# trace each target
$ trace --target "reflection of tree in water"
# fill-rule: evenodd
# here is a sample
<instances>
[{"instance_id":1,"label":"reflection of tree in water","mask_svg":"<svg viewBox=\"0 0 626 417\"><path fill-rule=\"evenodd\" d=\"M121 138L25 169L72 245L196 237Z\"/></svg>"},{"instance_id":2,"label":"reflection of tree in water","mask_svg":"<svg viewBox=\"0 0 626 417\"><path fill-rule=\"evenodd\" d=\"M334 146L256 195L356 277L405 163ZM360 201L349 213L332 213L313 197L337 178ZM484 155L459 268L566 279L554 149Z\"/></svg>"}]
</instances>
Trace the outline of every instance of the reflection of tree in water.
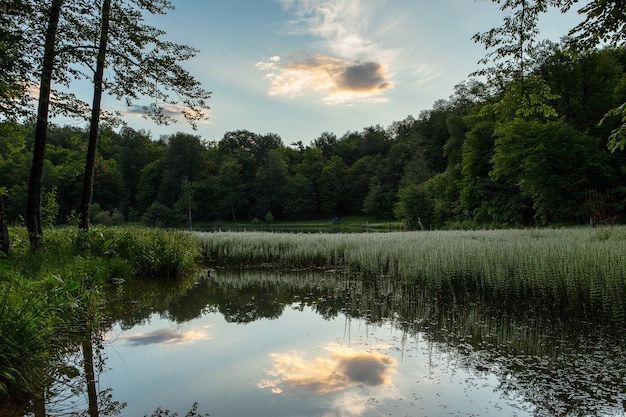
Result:
<instances>
[{"instance_id":1,"label":"reflection of tree in water","mask_svg":"<svg viewBox=\"0 0 626 417\"><path fill-rule=\"evenodd\" d=\"M216 272L211 276L206 276L197 288L187 294L183 299L195 299L197 294L201 294L203 302L190 303L180 302L176 305L186 307L182 310L169 311L177 321L181 318L181 312L186 310L189 305L196 304L195 311L199 313L209 305L221 313L227 322L240 323L247 323L261 319L274 319L281 316L286 306L291 305L304 299L317 299L321 297L318 290L304 280L298 285L291 285L286 281L278 281L274 282L262 273L249 271L241 271L236 274Z\"/></svg>"},{"instance_id":2,"label":"reflection of tree in water","mask_svg":"<svg viewBox=\"0 0 626 417\"><path fill-rule=\"evenodd\" d=\"M152 288L143 282L137 290L130 287L118 290L129 304L129 313L124 313L122 304L115 310L126 324L147 319L154 312L180 323L199 317L209 312L220 312L228 322L245 323L264 318L278 318L287 306L300 309L308 307L328 320L343 315L350 319L362 319L372 324L390 323L404 333L403 340L423 338L430 347L449 354L454 359L454 365L480 375L494 375L499 379L502 395L518 395L535 406L536 415L572 415L622 414L625 408L623 402L626 395L626 357L623 340L613 341L599 329L591 329L580 323L556 321L552 318L539 316L529 306L498 300L456 299L445 294L433 297L410 283L399 282L389 277L365 278L338 272L302 271L287 273L268 270L243 270L239 271L214 271L211 275L193 279L183 284L179 283L169 289L162 283Z\"/></svg>"},{"instance_id":3,"label":"reflection of tree in water","mask_svg":"<svg viewBox=\"0 0 626 417\"><path fill-rule=\"evenodd\" d=\"M115 322L123 329L129 329L137 325L145 323L153 314L167 315L169 308L176 305L179 299L191 291L198 278L192 274L175 280L169 280L149 278L141 278L129 280L120 285L108 287L106 293L107 302L103 313L111 323Z\"/></svg>"},{"instance_id":4,"label":"reflection of tree in water","mask_svg":"<svg viewBox=\"0 0 626 417\"><path fill-rule=\"evenodd\" d=\"M105 368L106 357L102 337L104 329L92 331L87 326L79 332L76 327L62 336L66 338L63 350L49 366L48 382L40 397L33 401L32 415L36 417L59 416L63 415L75 417L94 417L119 416L126 404L114 400L111 388L99 390L97 382L98 376Z\"/></svg>"},{"instance_id":5,"label":"reflection of tree in water","mask_svg":"<svg viewBox=\"0 0 626 417\"><path fill-rule=\"evenodd\" d=\"M328 320L342 314L351 319L363 319L372 324L389 322L404 332L405 338L421 338L434 348L450 353L458 367L480 374L493 374L499 379L502 395L518 395L535 406L535 415L580 415L621 414L626 410L623 402L626 397L626 353L623 340L614 340L600 329L590 328L583 323L557 321L536 315L528 306L515 305L503 310L504 301L492 302L485 300L460 300L444 296L435 299L410 283L396 282L390 277L367 278L338 274L303 272L290 275L267 271L238 271L234 273L222 272L206 284L216 288L211 300L230 321L245 322L264 317L276 317L286 305L309 307Z\"/></svg>"}]
</instances>

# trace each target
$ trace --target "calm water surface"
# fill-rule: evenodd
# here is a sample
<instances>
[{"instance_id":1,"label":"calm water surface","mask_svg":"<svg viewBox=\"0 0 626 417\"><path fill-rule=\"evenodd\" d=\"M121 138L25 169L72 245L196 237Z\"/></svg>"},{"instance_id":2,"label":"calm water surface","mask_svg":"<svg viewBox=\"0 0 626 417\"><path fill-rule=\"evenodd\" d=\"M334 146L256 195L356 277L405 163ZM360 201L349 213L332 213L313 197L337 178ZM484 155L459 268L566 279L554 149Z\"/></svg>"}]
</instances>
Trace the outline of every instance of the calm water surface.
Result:
<instances>
[{"instance_id":1,"label":"calm water surface","mask_svg":"<svg viewBox=\"0 0 626 417\"><path fill-rule=\"evenodd\" d=\"M489 312L484 306L460 306L422 297L417 289L384 278L365 282L334 273L285 273L254 271L236 272L216 271L194 282L173 287L162 284L123 285L115 290L107 312L112 324L103 330L100 343L94 343L101 415L150 416L159 406L183 417L196 401L200 412L215 417L236 416L502 416L563 415L623 415L626 398L626 355L620 346L605 339L573 335ZM49 413L58 416L81 412L88 402L85 388L74 387L78 394L49 404ZM83 355L75 352L76 369Z\"/></svg>"}]
</instances>

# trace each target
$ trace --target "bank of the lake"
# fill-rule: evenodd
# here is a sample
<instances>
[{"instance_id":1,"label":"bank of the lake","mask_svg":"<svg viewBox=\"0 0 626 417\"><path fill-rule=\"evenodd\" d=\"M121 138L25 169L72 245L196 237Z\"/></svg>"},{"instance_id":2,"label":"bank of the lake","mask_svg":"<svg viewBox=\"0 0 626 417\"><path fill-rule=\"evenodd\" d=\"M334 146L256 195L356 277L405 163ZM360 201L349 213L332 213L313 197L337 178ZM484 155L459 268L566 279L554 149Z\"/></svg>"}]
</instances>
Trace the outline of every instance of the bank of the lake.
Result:
<instances>
[{"instance_id":1,"label":"bank of the lake","mask_svg":"<svg viewBox=\"0 0 626 417\"><path fill-rule=\"evenodd\" d=\"M402 284L442 305L486 305L495 312L526 320L620 335L626 322L626 226L595 228L364 233L353 234L341 233L198 232L137 228L95 228L86 234L72 228L46 231L41 248L35 252L29 251L25 229L11 229L15 251L11 256L3 258L0 265L0 408L2 415L8 415L11 407L34 407L38 402L33 400L49 380L68 370L54 365L58 355L84 347L84 339L102 331L105 306L105 288L124 290L123 281L159 280L176 281L203 266L222 269L245 269L259 266L276 270L339 269L355 279L381 285ZM155 293L153 284L141 297L168 298L171 294Z\"/></svg>"},{"instance_id":2,"label":"bank of the lake","mask_svg":"<svg viewBox=\"0 0 626 417\"><path fill-rule=\"evenodd\" d=\"M10 229L14 252L9 256L4 256L0 261L0 415L17 415L38 404L33 399L50 380L59 376L54 364L58 356L70 350L79 348L81 337L101 325L101 311L104 303L103 288L108 285L116 285L130 279L149 277L176 279L196 269L200 255L198 241L187 232L142 228L93 228L87 233L74 228L47 230L40 247L35 251L30 251L26 230L18 227Z\"/></svg>"}]
</instances>

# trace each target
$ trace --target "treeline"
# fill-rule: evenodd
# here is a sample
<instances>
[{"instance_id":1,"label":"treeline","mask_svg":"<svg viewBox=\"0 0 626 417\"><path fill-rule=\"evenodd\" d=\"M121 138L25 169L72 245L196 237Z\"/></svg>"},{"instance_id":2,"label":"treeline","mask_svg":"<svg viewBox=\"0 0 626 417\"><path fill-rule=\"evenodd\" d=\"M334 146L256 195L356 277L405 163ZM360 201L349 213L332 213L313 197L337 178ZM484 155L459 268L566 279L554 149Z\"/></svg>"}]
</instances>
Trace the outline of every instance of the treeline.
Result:
<instances>
[{"instance_id":1,"label":"treeline","mask_svg":"<svg viewBox=\"0 0 626 417\"><path fill-rule=\"evenodd\" d=\"M296 142L287 147L278 135L256 133L243 130L228 132L220 141L207 141L196 135L181 133L153 140L148 132L124 128L118 131L104 126L101 131L94 181L92 220L97 223L142 222L149 225L183 226L188 222L317 219L365 213L383 219L403 219L409 228L469 227L478 225L513 226L617 222L623 214L626 197L626 153L607 150L608 137L622 120L604 116L626 100L626 48L609 48L571 55L560 46L545 42L537 56L533 73L521 80L508 81L497 87L472 80L459 84L449 98L435 102L433 108L384 127L372 126L340 136L325 131L308 146ZM52 126L48 132L43 184L43 218L48 224L74 221L80 200L88 133L85 129L68 126ZM0 124L0 183L6 187L5 208L10 222L18 222L25 210L29 165L32 158L34 124ZM522 88L531 99L523 107L515 98Z\"/></svg>"}]
</instances>

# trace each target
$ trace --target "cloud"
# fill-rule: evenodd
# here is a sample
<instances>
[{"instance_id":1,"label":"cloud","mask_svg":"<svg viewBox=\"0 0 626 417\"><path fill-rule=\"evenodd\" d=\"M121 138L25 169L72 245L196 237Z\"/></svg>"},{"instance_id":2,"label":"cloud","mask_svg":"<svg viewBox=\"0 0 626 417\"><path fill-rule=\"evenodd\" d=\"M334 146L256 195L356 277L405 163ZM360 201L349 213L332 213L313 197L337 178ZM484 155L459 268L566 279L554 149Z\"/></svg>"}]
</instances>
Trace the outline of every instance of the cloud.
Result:
<instances>
[{"instance_id":1,"label":"cloud","mask_svg":"<svg viewBox=\"0 0 626 417\"><path fill-rule=\"evenodd\" d=\"M199 124L212 124L206 117L204 111L193 111L186 107L181 105L158 106L154 104L145 106L134 104L127 107L124 112L126 115L155 120L158 124L168 124L172 122L176 122L183 120L187 117Z\"/></svg>"},{"instance_id":2,"label":"cloud","mask_svg":"<svg viewBox=\"0 0 626 417\"><path fill-rule=\"evenodd\" d=\"M322 47L334 54L353 60L379 58L382 51L379 45L372 40L373 36L370 32L370 23L377 14L375 5L365 0L282 0L284 8L292 13L296 18L290 22L289 26L294 34L305 34L320 38Z\"/></svg>"},{"instance_id":3,"label":"cloud","mask_svg":"<svg viewBox=\"0 0 626 417\"><path fill-rule=\"evenodd\" d=\"M387 102L381 97L383 93L393 87L392 76L389 70L396 58L398 51L391 49L384 49L376 38L387 29L374 30L369 23L376 21L376 7L362 0L280 0L286 10L290 12L294 17L288 24L287 32L292 35L305 35L312 36L318 41L311 45L308 51L287 53L285 57L275 56L257 63L257 68L267 72L266 78L270 83L269 94L293 97L313 92L323 94L322 102L329 104L336 104L359 101L378 102Z\"/></svg>"},{"instance_id":4,"label":"cloud","mask_svg":"<svg viewBox=\"0 0 626 417\"><path fill-rule=\"evenodd\" d=\"M179 331L175 329L160 329L144 334L139 334L130 336L126 336L121 339L126 340L132 345L139 346L152 344L169 345L188 343L190 343L201 340L210 340L211 338L206 328L200 329L193 329L193 328L186 331Z\"/></svg>"},{"instance_id":5,"label":"cloud","mask_svg":"<svg viewBox=\"0 0 626 417\"><path fill-rule=\"evenodd\" d=\"M296 352L284 354L272 354L273 367L267 374L276 378L271 380L263 380L258 384L258 388L269 389L275 393L282 393L285 389L290 395L298 396L320 395L342 391L357 386L376 386L390 383L391 375L394 371L392 367L396 365L396 361L392 358L382 354L362 351L356 351L335 346L325 348L329 353L329 357L319 357L308 359Z\"/></svg>"},{"instance_id":6,"label":"cloud","mask_svg":"<svg viewBox=\"0 0 626 417\"><path fill-rule=\"evenodd\" d=\"M171 106L167 107L162 107L160 111L163 115L169 118L176 119L182 117L182 113L183 107L175 106ZM147 113L151 111L151 107L134 104L128 107L125 113L131 115L140 116L144 117Z\"/></svg>"},{"instance_id":7,"label":"cloud","mask_svg":"<svg viewBox=\"0 0 626 417\"><path fill-rule=\"evenodd\" d=\"M322 101L329 104L336 104L351 101L375 101L385 91L392 87L392 83L384 65L373 61L359 62L352 62L329 56L304 52L299 52L284 59L273 57L268 61L262 61L256 64L258 68L267 72L266 78L270 81L271 87L269 91L269 95L280 95L292 97L299 96L311 91L323 93Z\"/></svg>"}]
</instances>

